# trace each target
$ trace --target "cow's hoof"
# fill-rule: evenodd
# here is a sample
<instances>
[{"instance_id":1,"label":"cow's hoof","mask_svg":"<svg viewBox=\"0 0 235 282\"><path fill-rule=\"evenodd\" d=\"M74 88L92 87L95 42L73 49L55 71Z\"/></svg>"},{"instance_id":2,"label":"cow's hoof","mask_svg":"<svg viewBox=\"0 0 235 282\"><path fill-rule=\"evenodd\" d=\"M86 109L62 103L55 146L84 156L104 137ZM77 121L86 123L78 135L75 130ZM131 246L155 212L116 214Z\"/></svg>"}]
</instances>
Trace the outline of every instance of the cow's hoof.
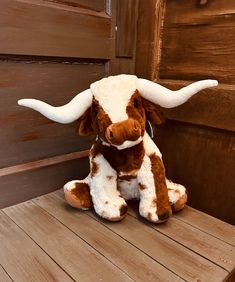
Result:
<instances>
[{"instance_id":1,"label":"cow's hoof","mask_svg":"<svg viewBox=\"0 0 235 282\"><path fill-rule=\"evenodd\" d=\"M74 180L76 181L71 181L65 184L64 189L65 198L69 205L70 205L73 207L81 209L86 210L92 207L92 200L91 198L89 185L87 183L81 182Z\"/></svg>"},{"instance_id":2,"label":"cow's hoof","mask_svg":"<svg viewBox=\"0 0 235 282\"><path fill-rule=\"evenodd\" d=\"M183 209L186 203L188 198L187 193L184 194L172 205L171 206L173 212L177 212Z\"/></svg>"}]
</instances>

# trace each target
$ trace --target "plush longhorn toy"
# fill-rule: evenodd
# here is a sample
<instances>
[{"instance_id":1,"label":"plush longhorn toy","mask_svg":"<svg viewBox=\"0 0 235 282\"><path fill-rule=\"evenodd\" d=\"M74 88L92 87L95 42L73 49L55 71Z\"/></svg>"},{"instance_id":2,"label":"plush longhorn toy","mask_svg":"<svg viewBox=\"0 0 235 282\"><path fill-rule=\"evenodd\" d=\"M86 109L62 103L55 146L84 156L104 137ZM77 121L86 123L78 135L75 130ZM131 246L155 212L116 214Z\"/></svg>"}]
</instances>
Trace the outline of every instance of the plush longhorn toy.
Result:
<instances>
[{"instance_id":1,"label":"plush longhorn toy","mask_svg":"<svg viewBox=\"0 0 235 282\"><path fill-rule=\"evenodd\" d=\"M90 88L77 95L66 105L59 107L54 107L36 99L20 99L17 104L34 109L51 120L61 123L70 123L78 120L78 131L80 135L97 134L97 138L90 151L90 174L83 180L74 180L67 183L64 187L65 198L71 206L81 209L89 209L93 205L96 212L101 217L111 221L119 221L124 217L127 211L127 205L125 200L140 199L139 212L141 216L154 223L159 223L167 220L172 213L183 208L187 200L187 196L185 187L167 180L161 154L158 148L145 130L146 118L155 123L161 123L161 116L155 104L165 108L172 108L183 104L192 96L201 90L218 84L217 80L205 80L196 82L177 91L173 91L148 80L140 79L133 75L122 75L106 77L91 84Z\"/></svg>"}]
</instances>

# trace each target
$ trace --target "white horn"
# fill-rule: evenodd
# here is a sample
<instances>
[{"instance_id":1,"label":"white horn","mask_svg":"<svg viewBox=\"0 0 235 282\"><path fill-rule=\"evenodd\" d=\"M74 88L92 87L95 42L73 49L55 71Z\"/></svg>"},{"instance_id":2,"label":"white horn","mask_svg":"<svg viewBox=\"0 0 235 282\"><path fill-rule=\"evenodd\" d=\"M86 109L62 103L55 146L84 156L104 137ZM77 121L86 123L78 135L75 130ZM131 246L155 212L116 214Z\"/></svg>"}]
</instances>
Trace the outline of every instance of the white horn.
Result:
<instances>
[{"instance_id":1,"label":"white horn","mask_svg":"<svg viewBox=\"0 0 235 282\"><path fill-rule=\"evenodd\" d=\"M218 85L218 81L216 80L202 80L191 84L179 90L175 91L170 90L158 84L148 80L144 79L138 79L137 82L137 88L139 91L142 97L148 100L165 108L171 108L176 107L184 103L191 97L198 92L206 88L213 87Z\"/></svg>"},{"instance_id":2,"label":"white horn","mask_svg":"<svg viewBox=\"0 0 235 282\"><path fill-rule=\"evenodd\" d=\"M91 106L92 102L92 95L90 89L87 89L74 97L70 102L63 106L57 107L52 106L46 103L39 100L33 99L22 99L17 101L19 105L31 108L39 112L43 115L51 120L56 121L56 122L65 124L70 123L76 120Z\"/></svg>"}]
</instances>

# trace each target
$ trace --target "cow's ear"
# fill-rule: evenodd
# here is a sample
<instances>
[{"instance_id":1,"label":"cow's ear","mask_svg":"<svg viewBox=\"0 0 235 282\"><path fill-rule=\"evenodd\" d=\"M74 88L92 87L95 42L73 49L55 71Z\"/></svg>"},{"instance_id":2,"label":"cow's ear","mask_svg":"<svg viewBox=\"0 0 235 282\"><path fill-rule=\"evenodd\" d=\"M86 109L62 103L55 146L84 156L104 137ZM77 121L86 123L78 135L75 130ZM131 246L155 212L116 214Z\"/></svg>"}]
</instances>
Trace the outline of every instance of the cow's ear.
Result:
<instances>
[{"instance_id":1,"label":"cow's ear","mask_svg":"<svg viewBox=\"0 0 235 282\"><path fill-rule=\"evenodd\" d=\"M146 118L153 124L161 124L165 122L166 118L162 112L160 106L156 105L149 101L143 98L142 97L142 102L143 106L145 109L146 114Z\"/></svg>"},{"instance_id":2,"label":"cow's ear","mask_svg":"<svg viewBox=\"0 0 235 282\"><path fill-rule=\"evenodd\" d=\"M77 133L82 136L85 136L95 134L95 131L92 123L91 114L91 108L88 108L84 114L78 119L77 124Z\"/></svg>"}]
</instances>

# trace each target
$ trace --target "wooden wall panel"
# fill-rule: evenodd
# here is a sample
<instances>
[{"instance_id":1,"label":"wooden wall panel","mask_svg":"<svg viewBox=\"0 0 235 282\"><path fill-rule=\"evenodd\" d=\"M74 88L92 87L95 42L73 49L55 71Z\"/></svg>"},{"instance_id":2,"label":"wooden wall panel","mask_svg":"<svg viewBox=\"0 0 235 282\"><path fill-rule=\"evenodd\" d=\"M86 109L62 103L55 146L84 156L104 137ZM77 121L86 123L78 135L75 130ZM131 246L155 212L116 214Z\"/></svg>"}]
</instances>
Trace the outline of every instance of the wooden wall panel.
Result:
<instances>
[{"instance_id":1,"label":"wooden wall panel","mask_svg":"<svg viewBox=\"0 0 235 282\"><path fill-rule=\"evenodd\" d=\"M81 137L76 134L76 123L68 125L64 125L52 122L35 111L17 105L17 100L21 98L35 98L43 100L55 106L63 105L69 101L78 93L86 89L93 82L105 76L105 68L104 64L96 64L62 63L54 63L38 61L12 62L6 62L2 61L0 64L0 75L1 79L0 84L0 103L1 107L0 120L0 144L1 142L0 153L1 157L0 164L0 168L21 163L86 149L89 148L94 137Z\"/></svg>"},{"instance_id":2,"label":"wooden wall panel","mask_svg":"<svg viewBox=\"0 0 235 282\"><path fill-rule=\"evenodd\" d=\"M37 55L46 56L54 56L109 59L110 55L110 46L111 42L110 37L111 20L105 12L100 13L87 10L85 12L76 7L67 6L66 8L50 3L43 1L39 3L34 1L23 2L14 0L1 0L0 13L0 53L5 54Z\"/></svg>"},{"instance_id":3,"label":"wooden wall panel","mask_svg":"<svg viewBox=\"0 0 235 282\"><path fill-rule=\"evenodd\" d=\"M89 9L100 12L101 11L105 11L106 1L106 0L70 0L47 0L45 1L56 3L67 5L74 7L78 7L86 9Z\"/></svg>"},{"instance_id":4,"label":"wooden wall panel","mask_svg":"<svg viewBox=\"0 0 235 282\"><path fill-rule=\"evenodd\" d=\"M117 8L116 39L116 56L119 57L134 57L135 35L136 13L136 8L138 1L136 0L128 0L130 1L122 0L118 0L117 4Z\"/></svg>"},{"instance_id":5,"label":"wooden wall panel","mask_svg":"<svg viewBox=\"0 0 235 282\"><path fill-rule=\"evenodd\" d=\"M86 177L89 171L89 163L88 158L84 158L60 163L55 165L42 167L40 169L30 170L26 170L20 173L16 173L4 176L1 176L0 195L0 208L8 206L36 197L36 196L45 194L58 189L62 188L65 183L71 180L76 179L82 179Z\"/></svg>"},{"instance_id":6,"label":"wooden wall panel","mask_svg":"<svg viewBox=\"0 0 235 282\"><path fill-rule=\"evenodd\" d=\"M185 104L173 109L163 109L163 111L169 119L181 121L200 125L204 125L212 127L217 128L223 129L231 131L235 131L235 86L229 85L219 84L219 86L201 91L201 92L194 96L188 101ZM163 80L158 80L158 84L159 83L170 89L175 90L179 89L189 84L189 81Z\"/></svg>"},{"instance_id":7,"label":"wooden wall panel","mask_svg":"<svg viewBox=\"0 0 235 282\"><path fill-rule=\"evenodd\" d=\"M234 206L235 200L234 179L235 157L235 135L230 132L184 124L184 123L169 121L158 129L155 140L161 150L168 177L174 181L183 184L188 188L189 196L188 204L191 206L217 217L230 223L235 224L235 219Z\"/></svg>"},{"instance_id":8,"label":"wooden wall panel","mask_svg":"<svg viewBox=\"0 0 235 282\"><path fill-rule=\"evenodd\" d=\"M135 51L137 16L138 0L131 0L126 5L131 8L131 29L133 42L129 42L132 49L130 58L122 54L117 58L116 47L116 25L124 26L123 19L117 12L118 0L98 0L94 1L86 0L29 0L25 1L11 0L2 0L0 4L0 110L0 141L2 145L0 149L1 158L0 163L0 208L37 196L62 187L66 181L84 178L88 172L88 159L80 159L89 153L84 150L90 147L94 137L79 137L75 132L76 123L69 125L58 124L50 121L36 112L26 108L19 107L16 103L19 98L37 98L57 106L61 105L67 102L79 92L88 88L91 83L105 76L122 73L134 73L135 67Z\"/></svg>"},{"instance_id":9,"label":"wooden wall panel","mask_svg":"<svg viewBox=\"0 0 235 282\"><path fill-rule=\"evenodd\" d=\"M167 78L183 80L195 80L209 77L218 79L220 83L235 84L235 67L233 61L235 50L235 2L218 0L210 1L206 1L206 5L199 5L200 1L190 0L183 0L179 2L175 0L167 1L164 22L162 42L162 55L159 73L159 78Z\"/></svg>"}]
</instances>

